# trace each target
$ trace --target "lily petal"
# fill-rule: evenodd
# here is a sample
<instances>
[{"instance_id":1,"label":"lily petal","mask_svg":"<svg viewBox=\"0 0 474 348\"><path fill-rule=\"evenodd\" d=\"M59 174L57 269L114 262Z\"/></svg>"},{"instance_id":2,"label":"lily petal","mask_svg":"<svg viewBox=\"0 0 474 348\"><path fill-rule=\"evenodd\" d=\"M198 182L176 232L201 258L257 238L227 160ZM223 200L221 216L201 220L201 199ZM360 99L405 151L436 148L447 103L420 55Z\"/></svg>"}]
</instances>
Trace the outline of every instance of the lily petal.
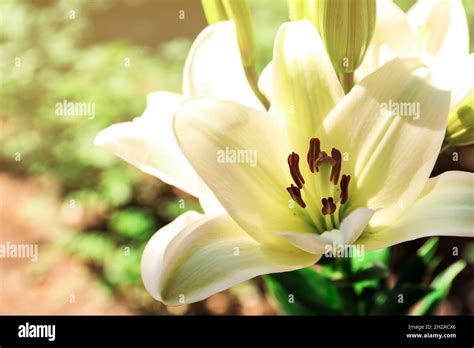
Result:
<instances>
[{"instance_id":1,"label":"lily petal","mask_svg":"<svg viewBox=\"0 0 474 348\"><path fill-rule=\"evenodd\" d=\"M198 176L182 152L177 143L172 126L173 115L182 100L182 95L168 92L154 92L147 96L147 107L143 115L134 119L133 122L125 122L112 125L98 133L95 139L95 145L100 146L110 151L115 155L145 172L200 199L201 207L208 213L216 214L225 212L211 191Z\"/></svg>"},{"instance_id":2,"label":"lily petal","mask_svg":"<svg viewBox=\"0 0 474 348\"><path fill-rule=\"evenodd\" d=\"M265 109L253 92L247 80L243 66L240 54L234 22L232 21L221 21L209 26L200 33L194 42L191 48L185 63L183 81L183 94L189 96L200 96L213 97L217 99L234 101L264 111Z\"/></svg>"},{"instance_id":3,"label":"lily petal","mask_svg":"<svg viewBox=\"0 0 474 348\"><path fill-rule=\"evenodd\" d=\"M359 240L369 250L386 247L407 241L429 236L451 236L474 237L474 173L450 171L429 180L415 203L404 210L402 215L395 219L386 219L382 225L370 225Z\"/></svg>"},{"instance_id":4,"label":"lily petal","mask_svg":"<svg viewBox=\"0 0 474 348\"><path fill-rule=\"evenodd\" d=\"M451 89L451 103L450 110L454 110L464 102L468 97L474 93L474 79L471 77L474 76L474 54L470 54L457 62L454 66L444 67L444 69L438 69L433 72L434 78L439 85L443 85L447 88Z\"/></svg>"},{"instance_id":5,"label":"lily petal","mask_svg":"<svg viewBox=\"0 0 474 348\"><path fill-rule=\"evenodd\" d=\"M351 190L354 194L351 199L351 205L367 207L372 209L387 208L393 205L409 205L419 194L428 179L437 157L444 137L449 107L449 92L438 90L419 77L413 75L400 59L395 59L367 77L342 100L325 120L325 130L331 135L332 145L338 148L348 160L343 166L347 165L354 178Z\"/></svg>"},{"instance_id":6,"label":"lily petal","mask_svg":"<svg viewBox=\"0 0 474 348\"><path fill-rule=\"evenodd\" d=\"M266 98L271 102L272 92L272 85L273 65L273 61L269 62L265 68L264 68L259 77L258 83L258 87L259 89Z\"/></svg>"},{"instance_id":7,"label":"lily petal","mask_svg":"<svg viewBox=\"0 0 474 348\"><path fill-rule=\"evenodd\" d=\"M338 245L342 245L347 246L356 241L367 225L375 212L374 210L363 208L358 208L343 220L339 229L335 229L325 232L320 235L308 233L288 232L278 232L278 234L283 236L295 246L307 252L315 254L324 254L328 249L332 249L334 243Z\"/></svg>"},{"instance_id":8,"label":"lily petal","mask_svg":"<svg viewBox=\"0 0 474 348\"><path fill-rule=\"evenodd\" d=\"M359 80L375 70L390 60L396 57L413 57L417 55L418 51L417 41L413 30L409 24L405 14L392 0L377 0L377 17L375 30L372 40L362 64L356 72Z\"/></svg>"},{"instance_id":9,"label":"lily petal","mask_svg":"<svg viewBox=\"0 0 474 348\"><path fill-rule=\"evenodd\" d=\"M309 139L313 137L322 124L323 119L344 95L343 90L324 47L323 43L317 31L310 21L304 20L282 24L276 36L273 57L273 77L271 105L270 112L282 117L286 121L291 143L297 153L306 153Z\"/></svg>"},{"instance_id":10,"label":"lily petal","mask_svg":"<svg viewBox=\"0 0 474 348\"><path fill-rule=\"evenodd\" d=\"M474 73L474 67L473 56L469 57L469 33L466 16L463 5L461 0L430 0L417 2L409 11L407 17L413 29L417 31L421 47L428 53L423 55L431 70L431 79L434 85L440 88L452 90L451 103L451 110L457 107L465 97L472 93L474 89L474 83L471 77Z\"/></svg>"},{"instance_id":11,"label":"lily petal","mask_svg":"<svg viewBox=\"0 0 474 348\"><path fill-rule=\"evenodd\" d=\"M202 98L191 98L181 105L175 116L175 131L180 147L196 171L211 189L226 210L242 228L258 241L291 247L283 238L277 236L272 232L280 230L307 230L307 224L296 216L289 203L290 198L286 189L292 181L289 172L285 165L289 151L286 134L282 125L276 117L235 103Z\"/></svg>"},{"instance_id":12,"label":"lily petal","mask_svg":"<svg viewBox=\"0 0 474 348\"><path fill-rule=\"evenodd\" d=\"M228 216L211 217L198 214L194 212L187 212L157 232L149 241L144 251L141 266L142 279L148 292L156 299L170 305L175 305L196 302L228 288L238 283L263 274L289 271L313 264L320 257L299 251L287 253L281 253L263 246L251 238Z\"/></svg>"},{"instance_id":13,"label":"lily petal","mask_svg":"<svg viewBox=\"0 0 474 348\"><path fill-rule=\"evenodd\" d=\"M324 238L330 239L334 242L339 243L350 244L356 241L364 230L367 225L376 211L371 209L363 208L358 208L346 217L342 222L340 228L340 236L335 235L331 235L330 232L326 232L321 235Z\"/></svg>"},{"instance_id":14,"label":"lily petal","mask_svg":"<svg viewBox=\"0 0 474 348\"><path fill-rule=\"evenodd\" d=\"M155 92L147 95L147 107L143 115L134 119L133 122L126 122L113 125L99 132L95 139L95 144L104 148L148 174L155 176L166 183L174 186L195 196L199 195L202 182L192 168L178 146L172 128L173 115L182 100L182 95L168 92Z\"/></svg>"},{"instance_id":15,"label":"lily petal","mask_svg":"<svg viewBox=\"0 0 474 348\"><path fill-rule=\"evenodd\" d=\"M413 28L418 34L418 40L422 48L432 55L437 64L443 65L447 67L454 63L457 57L462 57L467 55L469 51L469 31L463 5L461 0L419 0L415 5L411 7L407 14L408 21Z\"/></svg>"}]
</instances>

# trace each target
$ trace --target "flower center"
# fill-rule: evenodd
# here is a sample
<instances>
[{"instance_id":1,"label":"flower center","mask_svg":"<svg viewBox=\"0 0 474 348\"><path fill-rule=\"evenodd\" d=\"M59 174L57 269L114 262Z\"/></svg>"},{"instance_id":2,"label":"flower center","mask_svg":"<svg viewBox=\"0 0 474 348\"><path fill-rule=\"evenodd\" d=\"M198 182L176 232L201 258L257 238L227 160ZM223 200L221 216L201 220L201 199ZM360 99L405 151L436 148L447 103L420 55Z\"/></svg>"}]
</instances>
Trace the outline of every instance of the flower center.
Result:
<instances>
[{"instance_id":1,"label":"flower center","mask_svg":"<svg viewBox=\"0 0 474 348\"><path fill-rule=\"evenodd\" d=\"M299 162L300 156L293 152L288 156L288 164L291 176L294 182L287 189L291 197L299 206L304 217L308 219L319 233L339 227L342 215L346 209L347 203L349 199L349 189L350 175L341 175L342 161L341 153L337 148L332 148L330 157L326 152L321 150L319 138L311 138L309 144L309 149L307 155L307 160L310 178L307 183L300 171Z\"/></svg>"}]
</instances>

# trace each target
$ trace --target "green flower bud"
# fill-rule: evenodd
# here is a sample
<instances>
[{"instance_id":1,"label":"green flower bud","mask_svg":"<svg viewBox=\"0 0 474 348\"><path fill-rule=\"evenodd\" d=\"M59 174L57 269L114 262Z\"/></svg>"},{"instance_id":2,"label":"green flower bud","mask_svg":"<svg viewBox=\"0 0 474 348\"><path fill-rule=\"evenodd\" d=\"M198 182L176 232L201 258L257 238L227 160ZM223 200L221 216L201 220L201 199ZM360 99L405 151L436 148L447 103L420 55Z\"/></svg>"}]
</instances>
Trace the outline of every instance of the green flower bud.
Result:
<instances>
[{"instance_id":1,"label":"green flower bud","mask_svg":"<svg viewBox=\"0 0 474 348\"><path fill-rule=\"evenodd\" d=\"M238 41L242 60L244 68L253 67L256 61L256 53L253 30L253 25L249 8L247 4L246 0L223 0L223 4L227 14L234 22L236 27Z\"/></svg>"},{"instance_id":2,"label":"green flower bud","mask_svg":"<svg viewBox=\"0 0 474 348\"><path fill-rule=\"evenodd\" d=\"M318 30L319 32L318 14L317 16L318 10L318 0L307 0L308 2L307 8L308 14L310 20L313 24Z\"/></svg>"},{"instance_id":3,"label":"green flower bud","mask_svg":"<svg viewBox=\"0 0 474 348\"><path fill-rule=\"evenodd\" d=\"M376 19L376 0L317 0L316 17L317 26L325 44L326 49L335 69L339 73L353 73L361 63L371 40L374 31Z\"/></svg>"},{"instance_id":4,"label":"green flower bud","mask_svg":"<svg viewBox=\"0 0 474 348\"><path fill-rule=\"evenodd\" d=\"M444 146L462 146L472 144L474 143L474 92L463 103L450 113L445 137L445 142Z\"/></svg>"},{"instance_id":5,"label":"green flower bud","mask_svg":"<svg viewBox=\"0 0 474 348\"><path fill-rule=\"evenodd\" d=\"M253 26L250 10L247 4L246 0L201 0L204 11L209 24L212 24L219 21L231 19L234 22L240 54L245 74L250 86L263 105L268 109L269 105L268 101L258 88L258 76L255 69L256 57L256 51L254 39Z\"/></svg>"},{"instance_id":6,"label":"green flower bud","mask_svg":"<svg viewBox=\"0 0 474 348\"><path fill-rule=\"evenodd\" d=\"M307 0L287 0L289 12L289 16L290 20L299 20L308 19L309 17L309 9Z\"/></svg>"},{"instance_id":7,"label":"green flower bud","mask_svg":"<svg viewBox=\"0 0 474 348\"><path fill-rule=\"evenodd\" d=\"M228 17L226 13L225 9L223 5L222 0L201 0L201 2L208 24L210 25L220 21L227 20L228 20Z\"/></svg>"}]
</instances>

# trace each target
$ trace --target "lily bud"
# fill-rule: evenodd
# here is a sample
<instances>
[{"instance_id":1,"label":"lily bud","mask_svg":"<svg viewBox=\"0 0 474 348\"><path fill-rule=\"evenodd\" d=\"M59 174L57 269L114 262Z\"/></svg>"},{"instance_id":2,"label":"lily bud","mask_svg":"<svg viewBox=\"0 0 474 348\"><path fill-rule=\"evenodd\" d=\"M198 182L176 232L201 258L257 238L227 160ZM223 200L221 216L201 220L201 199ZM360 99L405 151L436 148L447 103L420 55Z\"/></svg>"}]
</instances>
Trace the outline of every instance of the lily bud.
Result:
<instances>
[{"instance_id":1,"label":"lily bud","mask_svg":"<svg viewBox=\"0 0 474 348\"><path fill-rule=\"evenodd\" d=\"M287 0L289 12L289 16L290 20L301 20L309 18L309 9L308 5L307 0Z\"/></svg>"},{"instance_id":2,"label":"lily bud","mask_svg":"<svg viewBox=\"0 0 474 348\"><path fill-rule=\"evenodd\" d=\"M228 17L226 13L225 9L223 5L222 0L201 0L201 2L208 24L210 25L220 21L228 20Z\"/></svg>"},{"instance_id":3,"label":"lily bud","mask_svg":"<svg viewBox=\"0 0 474 348\"><path fill-rule=\"evenodd\" d=\"M237 36L242 60L244 68L253 67L256 61L256 54L253 30L253 26L251 18L251 14L248 6L245 0L222 0L226 12L229 18L233 20L236 26Z\"/></svg>"},{"instance_id":4,"label":"lily bud","mask_svg":"<svg viewBox=\"0 0 474 348\"><path fill-rule=\"evenodd\" d=\"M318 24L319 26L318 19L318 15L317 17L318 9L318 0L307 0L307 9L308 15L310 20L313 24L318 30L319 32L319 29Z\"/></svg>"},{"instance_id":5,"label":"lily bud","mask_svg":"<svg viewBox=\"0 0 474 348\"><path fill-rule=\"evenodd\" d=\"M376 0L318 0L316 12L317 22L317 26L323 39L327 51L335 69L339 73L353 73L361 63L371 40L374 31L376 19Z\"/></svg>"},{"instance_id":6,"label":"lily bud","mask_svg":"<svg viewBox=\"0 0 474 348\"><path fill-rule=\"evenodd\" d=\"M474 143L474 94L471 94L464 103L451 112L448 118L448 122L444 146L462 146L472 144Z\"/></svg>"}]
</instances>

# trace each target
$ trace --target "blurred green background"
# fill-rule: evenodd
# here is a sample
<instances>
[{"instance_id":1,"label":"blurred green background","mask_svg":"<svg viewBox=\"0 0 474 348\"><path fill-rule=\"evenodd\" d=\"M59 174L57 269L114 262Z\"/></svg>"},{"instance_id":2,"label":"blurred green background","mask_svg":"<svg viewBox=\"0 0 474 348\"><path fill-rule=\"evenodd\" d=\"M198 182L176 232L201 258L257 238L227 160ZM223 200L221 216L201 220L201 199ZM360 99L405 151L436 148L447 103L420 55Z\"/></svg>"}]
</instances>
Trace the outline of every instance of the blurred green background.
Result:
<instances>
[{"instance_id":1,"label":"blurred green background","mask_svg":"<svg viewBox=\"0 0 474 348\"><path fill-rule=\"evenodd\" d=\"M40 244L40 259L33 264L19 260L1 260L0 269L6 281L0 288L1 313L68 314L130 313L181 314L272 314L277 311L268 303L261 280L247 282L198 304L173 308L168 308L155 301L144 291L140 277L140 258L145 243L156 230L186 210L199 209L198 203L191 197L158 181L93 145L93 140L98 131L114 123L129 120L142 113L146 105L146 94L157 89L180 92L183 63L193 39L206 25L199 1L179 0L100 0L59 0L21 1L1 0L0 65L0 180L2 241ZM256 39L259 56L257 68L261 70L271 59L274 36L279 25L287 19L286 0L254 0L250 2L256 27ZM96 103L95 118L79 117L60 117L55 114L55 104L64 100ZM454 294L446 313L474 313L474 299L472 295ZM474 38L474 1L464 0L471 33ZM473 290L472 269L462 282L470 281L468 288ZM464 251L473 259L474 249L471 244ZM397 1L406 10L413 1ZM408 246L405 252L394 250L402 257L412 249ZM178 13L184 9L185 18L180 20ZM448 254L450 242L448 238L444 249ZM422 244L414 242L412 250ZM471 39L470 46L473 52L474 43Z\"/></svg>"}]
</instances>

